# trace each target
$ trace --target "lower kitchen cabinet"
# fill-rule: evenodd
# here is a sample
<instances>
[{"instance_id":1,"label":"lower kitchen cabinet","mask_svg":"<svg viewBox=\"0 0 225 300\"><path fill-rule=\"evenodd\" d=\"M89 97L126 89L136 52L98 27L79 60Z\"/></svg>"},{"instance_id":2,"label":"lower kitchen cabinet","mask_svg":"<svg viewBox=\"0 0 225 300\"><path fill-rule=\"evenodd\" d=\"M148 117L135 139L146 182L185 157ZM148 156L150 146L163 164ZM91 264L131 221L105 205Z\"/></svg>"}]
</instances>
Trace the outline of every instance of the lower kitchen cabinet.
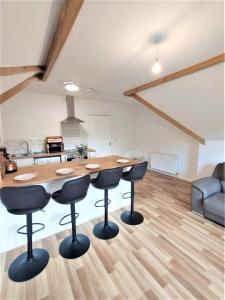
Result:
<instances>
[{"instance_id":1,"label":"lower kitchen cabinet","mask_svg":"<svg viewBox=\"0 0 225 300\"><path fill-rule=\"evenodd\" d=\"M34 163L39 165L46 164L55 163L59 163L60 161L60 157L49 157L47 158L35 158L37 159L31 158L26 158L14 159L14 160L17 164L18 168L23 167L30 166L34 164ZM67 155L62 155L62 162L65 162L67 157L65 156Z\"/></svg>"},{"instance_id":2,"label":"lower kitchen cabinet","mask_svg":"<svg viewBox=\"0 0 225 300\"><path fill-rule=\"evenodd\" d=\"M32 158L22 158L20 159L14 159L14 160L17 164L18 168L23 167L25 167L30 166L34 164L34 159Z\"/></svg>"}]
</instances>

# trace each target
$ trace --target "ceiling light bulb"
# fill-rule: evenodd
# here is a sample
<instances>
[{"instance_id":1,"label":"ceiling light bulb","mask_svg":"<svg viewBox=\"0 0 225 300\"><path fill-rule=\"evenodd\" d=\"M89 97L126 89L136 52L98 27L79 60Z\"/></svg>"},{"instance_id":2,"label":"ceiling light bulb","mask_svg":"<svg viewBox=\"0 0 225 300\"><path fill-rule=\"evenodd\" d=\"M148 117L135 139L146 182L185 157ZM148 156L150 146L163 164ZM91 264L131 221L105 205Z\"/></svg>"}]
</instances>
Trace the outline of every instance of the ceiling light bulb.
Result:
<instances>
[{"instance_id":1,"label":"ceiling light bulb","mask_svg":"<svg viewBox=\"0 0 225 300\"><path fill-rule=\"evenodd\" d=\"M153 65L152 70L153 73L155 74L159 74L161 70L161 65L158 60L158 58Z\"/></svg>"},{"instance_id":2,"label":"ceiling light bulb","mask_svg":"<svg viewBox=\"0 0 225 300\"><path fill-rule=\"evenodd\" d=\"M71 81L66 81L65 83L64 81L64 86L67 91L74 92L78 91L80 87L79 88L79 84Z\"/></svg>"}]
</instances>

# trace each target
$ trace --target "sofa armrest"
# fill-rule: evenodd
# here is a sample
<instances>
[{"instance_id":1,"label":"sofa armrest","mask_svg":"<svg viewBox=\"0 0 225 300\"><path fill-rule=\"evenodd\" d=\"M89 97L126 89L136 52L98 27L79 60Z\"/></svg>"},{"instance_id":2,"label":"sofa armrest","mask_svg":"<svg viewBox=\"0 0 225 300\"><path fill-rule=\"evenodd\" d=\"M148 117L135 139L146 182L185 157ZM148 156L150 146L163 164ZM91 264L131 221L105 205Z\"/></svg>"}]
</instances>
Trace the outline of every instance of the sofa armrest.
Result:
<instances>
[{"instance_id":1,"label":"sofa armrest","mask_svg":"<svg viewBox=\"0 0 225 300\"><path fill-rule=\"evenodd\" d=\"M202 192L201 192L193 186L192 187L192 200L191 198L192 211L199 214L203 215L203 196Z\"/></svg>"},{"instance_id":2,"label":"sofa armrest","mask_svg":"<svg viewBox=\"0 0 225 300\"><path fill-rule=\"evenodd\" d=\"M221 191L221 184L219 179L211 177L207 177L200 179L192 182L192 186L194 187L202 193L204 199L212 195Z\"/></svg>"}]
</instances>

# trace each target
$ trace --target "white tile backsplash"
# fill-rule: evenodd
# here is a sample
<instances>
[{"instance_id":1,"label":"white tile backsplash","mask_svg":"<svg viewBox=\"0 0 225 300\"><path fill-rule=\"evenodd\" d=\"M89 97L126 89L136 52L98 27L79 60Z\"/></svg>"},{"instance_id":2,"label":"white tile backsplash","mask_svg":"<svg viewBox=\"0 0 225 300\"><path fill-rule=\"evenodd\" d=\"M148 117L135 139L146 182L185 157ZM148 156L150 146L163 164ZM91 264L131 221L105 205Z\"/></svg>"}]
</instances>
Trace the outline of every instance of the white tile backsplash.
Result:
<instances>
[{"instance_id":1,"label":"white tile backsplash","mask_svg":"<svg viewBox=\"0 0 225 300\"><path fill-rule=\"evenodd\" d=\"M5 140L4 145L7 149L7 152L10 154L21 154L26 153L27 149L25 144L22 144L23 140L24 141L28 142L29 146L29 151L33 152L31 153L37 152L41 152L45 151L45 140L42 138L34 138L30 139L13 139Z\"/></svg>"},{"instance_id":2,"label":"white tile backsplash","mask_svg":"<svg viewBox=\"0 0 225 300\"><path fill-rule=\"evenodd\" d=\"M33 138L29 139L11 139L5 140L4 145L7 149L8 154L22 154L26 153L26 145L24 144L20 144L24 141L28 141L29 147L30 152L35 153L42 152L46 152L46 145L45 138ZM64 142L64 149L67 150L72 150L76 149L76 146L82 144L87 144L87 139L84 137L65 136L64 138L63 136Z\"/></svg>"}]
</instances>

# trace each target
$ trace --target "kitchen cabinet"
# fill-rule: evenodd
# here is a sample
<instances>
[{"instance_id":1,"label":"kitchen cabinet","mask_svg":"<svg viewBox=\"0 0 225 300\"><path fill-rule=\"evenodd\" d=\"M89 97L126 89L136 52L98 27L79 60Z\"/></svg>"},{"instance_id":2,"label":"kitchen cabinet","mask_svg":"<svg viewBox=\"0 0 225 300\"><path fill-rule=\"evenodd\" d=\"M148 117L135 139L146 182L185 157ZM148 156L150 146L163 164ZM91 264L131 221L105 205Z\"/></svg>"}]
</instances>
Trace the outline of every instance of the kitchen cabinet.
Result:
<instances>
[{"instance_id":1,"label":"kitchen cabinet","mask_svg":"<svg viewBox=\"0 0 225 300\"><path fill-rule=\"evenodd\" d=\"M19 167L17 168L24 167L30 166L34 164L34 160L31 156L31 158L25 158L15 159L13 160L17 163L17 167Z\"/></svg>"},{"instance_id":2,"label":"kitchen cabinet","mask_svg":"<svg viewBox=\"0 0 225 300\"><path fill-rule=\"evenodd\" d=\"M18 168L23 167L30 166L34 164L41 165L43 164L58 163L60 162L60 158L59 156L57 157L39 157L38 159L36 156L34 160L34 157L22 158L15 158L14 160L17 164ZM67 155L63 155L61 156L62 162L66 162L67 160Z\"/></svg>"},{"instance_id":3,"label":"kitchen cabinet","mask_svg":"<svg viewBox=\"0 0 225 300\"><path fill-rule=\"evenodd\" d=\"M35 158L35 164L41 165L44 164L59 163L60 161L60 157L47 157L43 158ZM61 158L62 162L65 162L66 160L66 155L62 155Z\"/></svg>"}]
</instances>

